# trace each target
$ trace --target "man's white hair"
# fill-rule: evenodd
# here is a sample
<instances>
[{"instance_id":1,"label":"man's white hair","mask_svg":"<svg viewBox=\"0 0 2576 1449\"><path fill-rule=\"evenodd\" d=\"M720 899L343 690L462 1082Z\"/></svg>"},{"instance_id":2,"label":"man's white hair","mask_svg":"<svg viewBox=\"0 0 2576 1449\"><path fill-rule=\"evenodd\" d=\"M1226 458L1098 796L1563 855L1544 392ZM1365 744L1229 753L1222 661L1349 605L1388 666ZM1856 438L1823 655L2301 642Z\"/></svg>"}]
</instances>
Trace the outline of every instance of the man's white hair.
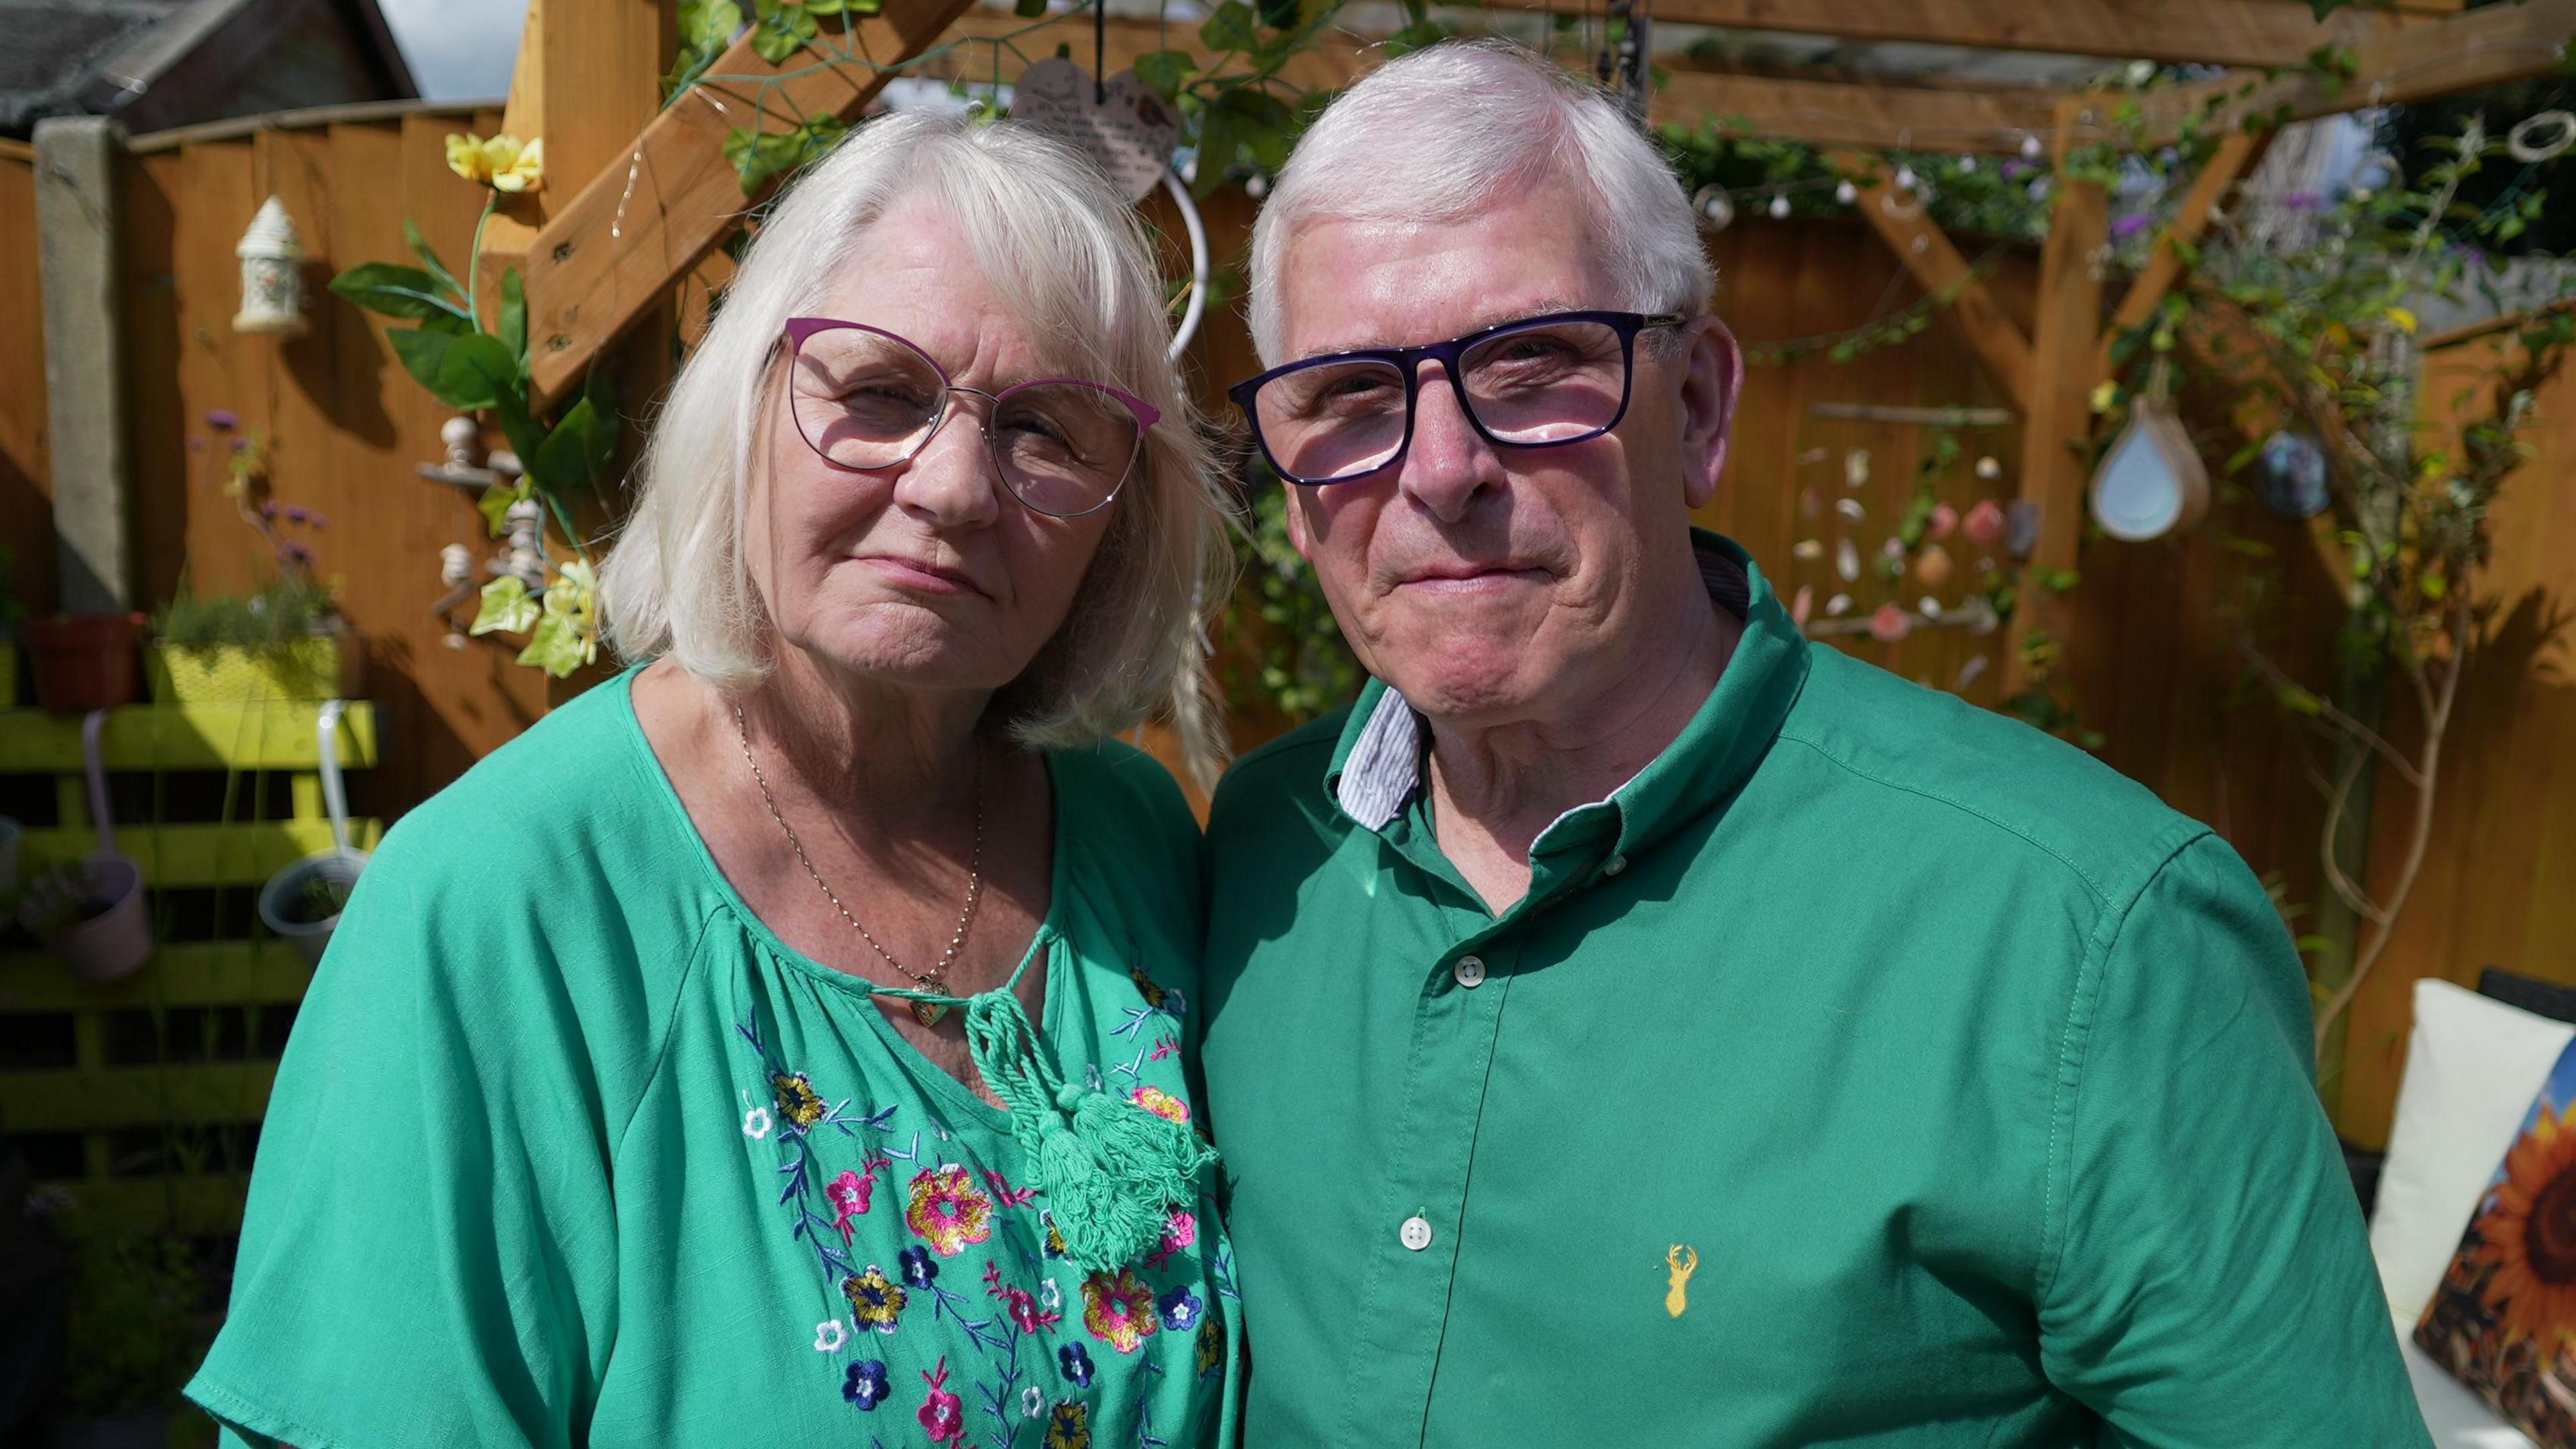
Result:
<instances>
[{"instance_id":1,"label":"man's white hair","mask_svg":"<svg viewBox=\"0 0 2576 1449\"><path fill-rule=\"evenodd\" d=\"M607 637L623 659L669 656L690 673L730 691L754 686L770 669L770 613L758 596L740 546L787 318L812 312L834 280L868 264L867 230L899 201L919 196L948 214L971 243L958 265L979 268L1053 367L1129 390L1160 411L1067 619L1022 676L996 694L990 716L1030 748L1082 746L1126 730L1167 705L1194 764L1204 771L1223 759L1222 733L1208 700L1200 607L1225 593L1230 558L1209 449L1172 361L1167 307L1140 222L1091 161L1026 127L907 113L867 122L804 173L759 229L703 340L679 373L641 464L638 502L600 576Z\"/></svg>"},{"instance_id":2,"label":"man's white hair","mask_svg":"<svg viewBox=\"0 0 2576 1449\"><path fill-rule=\"evenodd\" d=\"M1316 218L1453 222L1509 192L1556 175L1579 181L1591 202L1583 219L1618 294L1600 304L1643 313L1704 313L1716 281L1687 198L1666 159L1603 92L1538 54L1506 40L1480 39L1439 43L1389 62L1336 99L1303 136L1257 220L1250 257L1250 313L1256 349L1266 367L1288 360L1281 288L1287 249L1298 227Z\"/></svg>"}]
</instances>

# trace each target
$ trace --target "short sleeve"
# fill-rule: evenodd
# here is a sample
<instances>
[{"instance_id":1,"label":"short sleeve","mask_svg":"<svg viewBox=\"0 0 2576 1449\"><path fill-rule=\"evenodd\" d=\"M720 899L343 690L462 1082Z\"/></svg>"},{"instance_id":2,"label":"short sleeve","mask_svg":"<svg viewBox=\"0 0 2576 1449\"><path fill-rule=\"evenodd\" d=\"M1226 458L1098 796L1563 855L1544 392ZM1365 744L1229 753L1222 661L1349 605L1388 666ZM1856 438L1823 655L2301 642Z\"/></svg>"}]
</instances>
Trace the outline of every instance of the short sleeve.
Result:
<instances>
[{"instance_id":1,"label":"short sleeve","mask_svg":"<svg viewBox=\"0 0 2576 1449\"><path fill-rule=\"evenodd\" d=\"M2206 834L2172 855L2106 932L2075 993L2064 1039L2051 1141L2049 1235L2039 1287L2043 1366L2051 1380L2102 1415L2107 1444L2196 1449L2200 1446L2429 1446L2365 1240L2358 1204L2313 1086L2311 1013L2302 969L2267 894L2230 848Z\"/></svg>"},{"instance_id":2,"label":"short sleeve","mask_svg":"<svg viewBox=\"0 0 2576 1449\"><path fill-rule=\"evenodd\" d=\"M562 1446L580 1442L615 1320L616 1246L608 1167L612 1134L556 940L599 939L578 893L546 903L516 898L506 879L474 864L488 845L414 821L394 832L359 884L299 1014L275 1082L256 1157L227 1322L187 1394L227 1426L227 1443L287 1443L301 1449L399 1449L427 1445Z\"/></svg>"}]
</instances>

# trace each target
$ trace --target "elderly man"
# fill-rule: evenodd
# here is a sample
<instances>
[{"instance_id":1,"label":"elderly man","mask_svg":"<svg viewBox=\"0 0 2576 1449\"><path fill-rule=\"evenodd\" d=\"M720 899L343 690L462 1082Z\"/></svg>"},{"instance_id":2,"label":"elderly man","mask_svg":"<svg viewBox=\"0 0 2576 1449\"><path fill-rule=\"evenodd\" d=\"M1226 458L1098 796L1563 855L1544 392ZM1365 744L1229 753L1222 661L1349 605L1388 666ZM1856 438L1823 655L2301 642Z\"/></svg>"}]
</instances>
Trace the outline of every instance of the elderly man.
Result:
<instances>
[{"instance_id":1,"label":"elderly man","mask_svg":"<svg viewBox=\"0 0 2576 1449\"><path fill-rule=\"evenodd\" d=\"M2225 843L2084 756L2037 733L1807 643L1744 551L1687 523L1717 487L1741 376L1738 348L1707 308L1713 280L1676 179L1611 104L1525 52L1487 44L1439 46L1385 66L1332 105L1281 175L1253 242L1253 325L1268 371L1234 392L1290 492L1289 524L1373 681L1352 709L1246 757L1213 806L1205 1064L1250 1342L1249 1446L1429 1445L2378 1446L2427 1443L2308 1063L2309 1010L2297 960L2264 891Z\"/></svg>"}]
</instances>

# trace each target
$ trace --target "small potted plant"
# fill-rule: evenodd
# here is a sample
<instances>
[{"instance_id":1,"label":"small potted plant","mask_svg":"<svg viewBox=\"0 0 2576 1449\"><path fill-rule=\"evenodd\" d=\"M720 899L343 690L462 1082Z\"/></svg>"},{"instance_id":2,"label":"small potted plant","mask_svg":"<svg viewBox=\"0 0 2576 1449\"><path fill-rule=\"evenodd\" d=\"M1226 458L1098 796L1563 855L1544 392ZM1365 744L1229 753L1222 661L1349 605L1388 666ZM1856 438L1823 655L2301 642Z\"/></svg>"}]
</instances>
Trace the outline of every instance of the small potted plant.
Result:
<instances>
[{"instance_id":1,"label":"small potted plant","mask_svg":"<svg viewBox=\"0 0 2576 1449\"><path fill-rule=\"evenodd\" d=\"M151 949L150 929L143 907L144 894L141 873L131 860L109 852L83 862L60 864L40 874L29 883L17 911L19 923L56 953L76 975L93 982L112 981L134 973L148 959Z\"/></svg>"},{"instance_id":2,"label":"small potted plant","mask_svg":"<svg viewBox=\"0 0 2576 1449\"><path fill-rule=\"evenodd\" d=\"M179 1393L203 1357L214 1321L206 1303L207 1277L188 1242L174 1237L114 1231L100 1224L77 1236L61 1413L54 1418L51 1443L58 1449L165 1449L173 1423L184 1407Z\"/></svg>"},{"instance_id":3,"label":"small potted plant","mask_svg":"<svg viewBox=\"0 0 2576 1449\"><path fill-rule=\"evenodd\" d=\"M264 926L293 946L309 965L317 966L368 858L365 853L343 847L304 858L273 876L259 895L258 907Z\"/></svg>"},{"instance_id":4,"label":"small potted plant","mask_svg":"<svg viewBox=\"0 0 2576 1449\"><path fill-rule=\"evenodd\" d=\"M58 615L29 619L21 626L20 637L28 650L37 704L52 712L76 714L128 704L137 698L136 644L148 620L142 614L102 614L94 615Z\"/></svg>"},{"instance_id":5,"label":"small potted plant","mask_svg":"<svg viewBox=\"0 0 2576 1449\"><path fill-rule=\"evenodd\" d=\"M221 492L267 546L276 569L275 580L246 595L198 595L184 590L153 618L154 639L145 658L154 697L164 703L234 703L265 699L314 700L356 694L361 654L337 609L331 590L313 577L314 554L301 536L325 530L328 519L311 509L278 501L271 492L265 448L257 432L233 434ZM208 422L221 433L233 430L231 413L210 413Z\"/></svg>"}]
</instances>

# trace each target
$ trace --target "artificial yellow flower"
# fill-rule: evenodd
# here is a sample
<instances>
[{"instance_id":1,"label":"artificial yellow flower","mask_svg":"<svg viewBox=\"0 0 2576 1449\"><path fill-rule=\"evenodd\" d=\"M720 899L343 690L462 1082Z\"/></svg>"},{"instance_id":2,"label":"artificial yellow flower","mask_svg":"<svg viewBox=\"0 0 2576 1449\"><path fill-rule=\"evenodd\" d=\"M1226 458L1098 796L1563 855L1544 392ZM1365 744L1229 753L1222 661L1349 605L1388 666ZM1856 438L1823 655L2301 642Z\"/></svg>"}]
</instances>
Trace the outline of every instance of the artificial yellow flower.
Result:
<instances>
[{"instance_id":1,"label":"artificial yellow flower","mask_svg":"<svg viewBox=\"0 0 2576 1449\"><path fill-rule=\"evenodd\" d=\"M484 140L469 133L450 133L446 138L447 161L452 171L464 178L506 193L524 193L540 189L543 182L543 154L541 137L522 144L516 137L500 134Z\"/></svg>"},{"instance_id":2,"label":"artificial yellow flower","mask_svg":"<svg viewBox=\"0 0 2576 1449\"><path fill-rule=\"evenodd\" d=\"M2116 404L2118 397L2118 385L2110 380L2098 383L2092 391L2089 399L2091 410L2096 413L2107 413Z\"/></svg>"}]
</instances>

